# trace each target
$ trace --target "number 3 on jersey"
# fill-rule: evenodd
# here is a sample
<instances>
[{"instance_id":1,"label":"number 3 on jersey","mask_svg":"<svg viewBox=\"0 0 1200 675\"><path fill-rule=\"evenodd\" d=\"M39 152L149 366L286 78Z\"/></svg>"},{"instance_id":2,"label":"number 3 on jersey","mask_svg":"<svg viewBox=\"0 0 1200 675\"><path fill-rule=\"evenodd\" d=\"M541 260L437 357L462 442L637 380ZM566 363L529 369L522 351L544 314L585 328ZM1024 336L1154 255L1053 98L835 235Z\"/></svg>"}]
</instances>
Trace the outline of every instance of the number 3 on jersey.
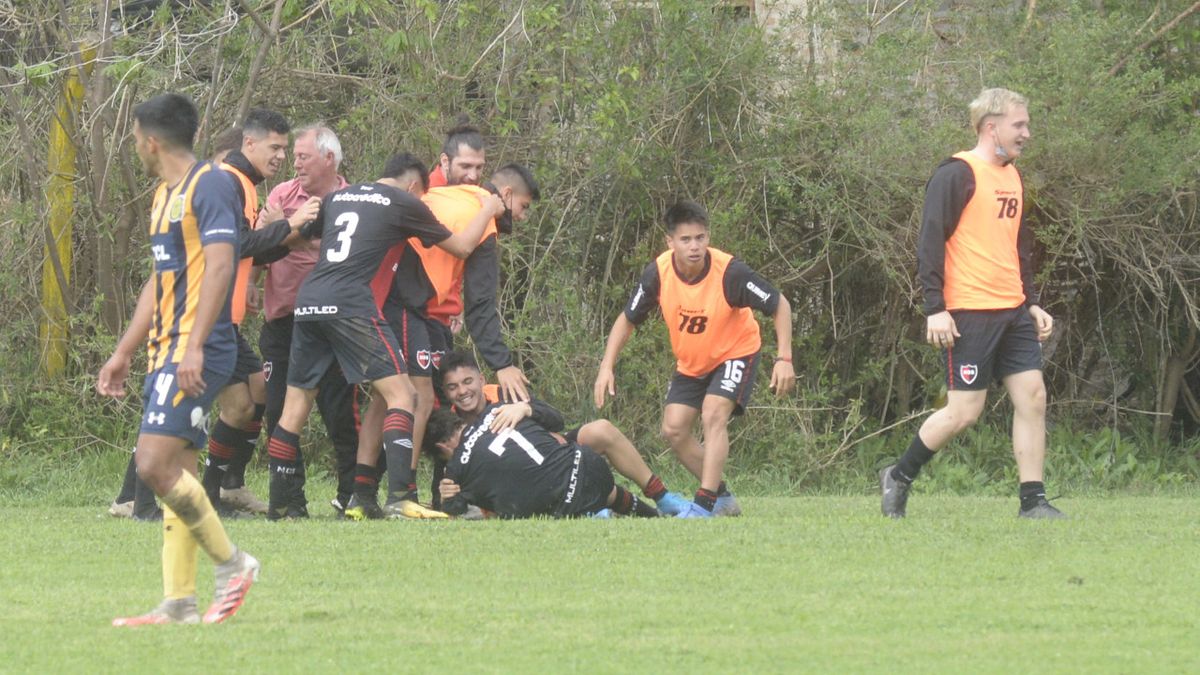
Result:
<instances>
[{"instance_id":1,"label":"number 3 on jersey","mask_svg":"<svg viewBox=\"0 0 1200 675\"><path fill-rule=\"evenodd\" d=\"M339 215L335 221L335 226L343 229L336 235L337 247L327 250L327 259L331 262L341 262L347 259L352 243L351 239L356 229L359 218L358 213L350 211Z\"/></svg>"}]
</instances>

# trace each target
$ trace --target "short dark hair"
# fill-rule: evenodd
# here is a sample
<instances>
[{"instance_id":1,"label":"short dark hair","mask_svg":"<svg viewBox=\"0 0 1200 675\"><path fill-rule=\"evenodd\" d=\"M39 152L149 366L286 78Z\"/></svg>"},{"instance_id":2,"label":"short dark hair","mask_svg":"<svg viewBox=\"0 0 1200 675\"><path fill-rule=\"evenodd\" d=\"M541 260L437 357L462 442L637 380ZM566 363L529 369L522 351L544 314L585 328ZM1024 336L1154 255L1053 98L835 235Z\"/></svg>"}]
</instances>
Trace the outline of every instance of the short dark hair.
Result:
<instances>
[{"instance_id":1,"label":"short dark hair","mask_svg":"<svg viewBox=\"0 0 1200 675\"><path fill-rule=\"evenodd\" d=\"M199 116L196 107L188 97L177 93L165 93L153 97L133 107L133 115L141 130L147 135L152 136L165 145L191 151L199 124Z\"/></svg>"},{"instance_id":2,"label":"short dark hair","mask_svg":"<svg viewBox=\"0 0 1200 675\"><path fill-rule=\"evenodd\" d=\"M457 429L465 425L464 421L460 418L447 407L443 407L433 411L428 420L422 444L422 452L432 455L437 451L437 444L447 441Z\"/></svg>"},{"instance_id":3,"label":"short dark hair","mask_svg":"<svg viewBox=\"0 0 1200 675\"><path fill-rule=\"evenodd\" d=\"M540 188L531 171L523 165L515 163L508 163L493 173L491 180L493 184L507 185L527 194L535 201L540 199Z\"/></svg>"},{"instance_id":4,"label":"short dark hair","mask_svg":"<svg viewBox=\"0 0 1200 675\"><path fill-rule=\"evenodd\" d=\"M385 165L383 177L396 179L410 172L416 172L422 184L424 191L429 189L429 171L423 162L410 152L399 152L392 156Z\"/></svg>"},{"instance_id":5,"label":"short dark hair","mask_svg":"<svg viewBox=\"0 0 1200 675\"><path fill-rule=\"evenodd\" d=\"M666 229L668 233L673 233L679 225L687 223L699 224L706 228L709 226L708 215L704 207L695 201L685 199L681 199L667 209L665 216Z\"/></svg>"},{"instance_id":6,"label":"short dark hair","mask_svg":"<svg viewBox=\"0 0 1200 675\"><path fill-rule=\"evenodd\" d=\"M484 151L485 145L480 130L460 119L460 123L448 131L443 146L442 151L448 158L453 159L458 155L460 146L465 145L471 149L480 152Z\"/></svg>"},{"instance_id":7,"label":"short dark hair","mask_svg":"<svg viewBox=\"0 0 1200 675\"><path fill-rule=\"evenodd\" d=\"M465 367L481 372L478 362L470 352L462 350L455 350L446 353L442 358L438 370L443 374L447 373L458 368Z\"/></svg>"},{"instance_id":8,"label":"short dark hair","mask_svg":"<svg viewBox=\"0 0 1200 675\"><path fill-rule=\"evenodd\" d=\"M244 135L242 129L238 127L232 127L222 131L214 137L211 144L210 155L215 155L222 152L229 152L240 149L242 145Z\"/></svg>"},{"instance_id":9,"label":"short dark hair","mask_svg":"<svg viewBox=\"0 0 1200 675\"><path fill-rule=\"evenodd\" d=\"M259 138L269 133L288 134L291 128L285 117L276 111L262 108L254 108L249 110L242 124L243 133Z\"/></svg>"}]
</instances>

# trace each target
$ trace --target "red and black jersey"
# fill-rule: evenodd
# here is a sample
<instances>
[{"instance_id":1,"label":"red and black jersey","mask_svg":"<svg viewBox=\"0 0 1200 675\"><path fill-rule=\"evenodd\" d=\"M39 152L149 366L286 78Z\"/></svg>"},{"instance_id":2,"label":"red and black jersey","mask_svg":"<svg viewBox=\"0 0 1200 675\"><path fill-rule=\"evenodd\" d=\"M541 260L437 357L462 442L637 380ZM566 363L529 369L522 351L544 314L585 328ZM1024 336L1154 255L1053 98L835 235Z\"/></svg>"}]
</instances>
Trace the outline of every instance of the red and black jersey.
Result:
<instances>
[{"instance_id":1,"label":"red and black jersey","mask_svg":"<svg viewBox=\"0 0 1200 675\"><path fill-rule=\"evenodd\" d=\"M918 250L918 277L924 293L924 314L931 315L949 309L1008 309L1037 302L1031 262L1033 236L1023 218L1023 189L1020 174L1012 164L997 166L968 151L958 153L940 164L927 185Z\"/></svg>"},{"instance_id":2,"label":"red and black jersey","mask_svg":"<svg viewBox=\"0 0 1200 675\"><path fill-rule=\"evenodd\" d=\"M625 310L625 317L636 325L642 323L655 305L659 306L668 329L679 372L692 377L702 377L727 360L753 354L761 348L759 327L750 310L757 309L772 316L778 307L779 293L775 288L748 266L728 253L709 247L703 271L696 279L684 280L675 267L672 252L665 252L647 266Z\"/></svg>"},{"instance_id":3,"label":"red and black jersey","mask_svg":"<svg viewBox=\"0 0 1200 675\"><path fill-rule=\"evenodd\" d=\"M317 219L305 232L308 236L321 238L321 249L317 264L301 286L295 304L294 317L301 321L332 319L357 316L374 317L380 314L370 286L390 248L414 236L427 245L434 245L450 237L451 233L419 199L407 192L381 183L351 185L323 198Z\"/></svg>"}]
</instances>

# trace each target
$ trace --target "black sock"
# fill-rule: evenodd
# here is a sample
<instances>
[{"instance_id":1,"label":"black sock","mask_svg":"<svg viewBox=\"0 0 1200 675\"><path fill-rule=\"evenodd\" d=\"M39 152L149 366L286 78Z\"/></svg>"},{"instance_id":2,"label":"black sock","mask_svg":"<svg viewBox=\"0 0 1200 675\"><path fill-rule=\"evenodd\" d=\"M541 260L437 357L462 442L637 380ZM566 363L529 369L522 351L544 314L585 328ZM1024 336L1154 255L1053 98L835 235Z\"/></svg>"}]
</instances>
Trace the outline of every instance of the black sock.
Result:
<instances>
[{"instance_id":1,"label":"black sock","mask_svg":"<svg viewBox=\"0 0 1200 675\"><path fill-rule=\"evenodd\" d=\"M237 451L236 447L240 437L240 431L229 426L219 418L209 437L208 448L208 454L205 459L205 468L201 482L210 501L214 507L220 507L220 489L227 470L233 458Z\"/></svg>"},{"instance_id":2,"label":"black sock","mask_svg":"<svg viewBox=\"0 0 1200 675\"><path fill-rule=\"evenodd\" d=\"M919 475L921 468L933 458L935 452L929 449L920 438L919 434L915 434L910 446L897 462L891 473L893 478L903 482L910 483Z\"/></svg>"},{"instance_id":3,"label":"black sock","mask_svg":"<svg viewBox=\"0 0 1200 675\"><path fill-rule=\"evenodd\" d=\"M667 489L659 476L652 474L646 485L642 490L643 494L648 498L658 502L667 493Z\"/></svg>"},{"instance_id":4,"label":"black sock","mask_svg":"<svg viewBox=\"0 0 1200 675\"><path fill-rule=\"evenodd\" d=\"M377 470L374 466L358 463L355 468L354 487L354 494L361 500L376 501L379 480Z\"/></svg>"},{"instance_id":5,"label":"black sock","mask_svg":"<svg viewBox=\"0 0 1200 675\"><path fill-rule=\"evenodd\" d=\"M1037 505L1039 501L1045 498L1044 482L1039 481L1020 482L1019 491L1021 506L1021 510L1027 510Z\"/></svg>"},{"instance_id":6,"label":"black sock","mask_svg":"<svg viewBox=\"0 0 1200 675\"><path fill-rule=\"evenodd\" d=\"M716 500L718 496L716 492L701 488L696 491L693 502L702 508L710 512L714 510Z\"/></svg>"},{"instance_id":7,"label":"black sock","mask_svg":"<svg viewBox=\"0 0 1200 675\"><path fill-rule=\"evenodd\" d=\"M139 475L136 476L134 494L134 517L143 519L152 518L158 509L155 495L153 491L145 481Z\"/></svg>"},{"instance_id":8,"label":"black sock","mask_svg":"<svg viewBox=\"0 0 1200 675\"><path fill-rule=\"evenodd\" d=\"M242 428L237 430L237 439L234 447L236 451L230 463L221 486L226 489L237 489L245 486L245 474L246 468L252 459L263 424L264 404L256 404L254 415L249 423Z\"/></svg>"},{"instance_id":9,"label":"black sock","mask_svg":"<svg viewBox=\"0 0 1200 675\"><path fill-rule=\"evenodd\" d=\"M411 492L415 486L414 473L411 467L413 450L412 437L413 416L409 411L401 409L388 409L383 426L383 438L384 452L387 458L388 502L409 498Z\"/></svg>"},{"instance_id":10,"label":"black sock","mask_svg":"<svg viewBox=\"0 0 1200 675\"><path fill-rule=\"evenodd\" d=\"M728 489L725 481L721 481L719 485L716 493L718 497L731 496L731 493Z\"/></svg>"},{"instance_id":11,"label":"black sock","mask_svg":"<svg viewBox=\"0 0 1200 675\"><path fill-rule=\"evenodd\" d=\"M116 503L126 503L134 500L135 496L135 489L137 477L136 470L136 463L131 453L124 476L122 486L119 493L115 499Z\"/></svg>"},{"instance_id":12,"label":"black sock","mask_svg":"<svg viewBox=\"0 0 1200 675\"><path fill-rule=\"evenodd\" d=\"M278 424L268 443L270 480L269 487L269 516L278 518L286 514L289 505L303 500L304 471L300 451L298 434L289 431Z\"/></svg>"},{"instance_id":13,"label":"black sock","mask_svg":"<svg viewBox=\"0 0 1200 675\"><path fill-rule=\"evenodd\" d=\"M619 486L615 488L616 495L610 508L616 513L624 515L632 514L639 517L654 517L658 516L657 510L639 499L629 491Z\"/></svg>"}]
</instances>

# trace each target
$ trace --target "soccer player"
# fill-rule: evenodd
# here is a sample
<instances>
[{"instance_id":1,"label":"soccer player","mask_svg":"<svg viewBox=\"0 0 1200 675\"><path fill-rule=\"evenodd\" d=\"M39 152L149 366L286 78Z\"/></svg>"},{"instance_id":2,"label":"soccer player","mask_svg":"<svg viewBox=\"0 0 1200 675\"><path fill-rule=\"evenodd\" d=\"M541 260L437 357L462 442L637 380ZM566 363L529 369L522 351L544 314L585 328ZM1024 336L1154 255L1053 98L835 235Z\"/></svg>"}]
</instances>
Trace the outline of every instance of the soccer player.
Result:
<instances>
[{"instance_id":1,"label":"soccer player","mask_svg":"<svg viewBox=\"0 0 1200 675\"><path fill-rule=\"evenodd\" d=\"M230 177L208 162L197 162L191 150L199 116L192 102L180 94L157 95L133 109L135 149L148 173L161 179L154 198L149 230L154 271L141 292L132 321L98 376L97 389L102 396L123 397L134 350L145 340L148 346L148 372L143 385L144 415L137 442L137 471L164 503L162 556L165 600L146 615L113 620L116 626L200 622L195 595L197 546L204 549L216 565L215 599L202 618L207 623L222 622L237 613L259 572L259 561L233 545L196 476L198 450L204 446L209 406L235 367L237 347L228 308L238 244L239 217L236 190Z\"/></svg>"},{"instance_id":2,"label":"soccer player","mask_svg":"<svg viewBox=\"0 0 1200 675\"><path fill-rule=\"evenodd\" d=\"M673 516L687 507L688 501L677 493L669 492L661 479L651 471L635 447L623 433L607 419L596 420L565 432L561 415L541 418L538 422L546 430L559 437L560 442L567 442L585 446L607 460L616 471L639 486L646 497L657 502L658 511ZM442 364L443 388L456 413L468 424L478 421L483 415L488 406L508 402L497 385L487 384L475 360L468 352L448 353ZM450 460L446 447L442 453L433 453L444 461ZM522 407L516 406L510 410L521 411Z\"/></svg>"},{"instance_id":3,"label":"soccer player","mask_svg":"<svg viewBox=\"0 0 1200 675\"><path fill-rule=\"evenodd\" d=\"M388 457L389 488L383 515L398 516L401 505L418 501L416 485L398 483L401 477L414 477L426 423L434 406L435 390L432 378L443 354L452 346L451 318L463 312L463 286L466 285L467 325L475 345L495 372L508 400L528 400L527 378L515 364L513 355L503 341L496 299L499 277L497 233L503 222L526 219L530 205L541 194L531 173L523 166L512 164L500 168L484 188L464 183L423 190L427 179L408 183L438 219L453 231L462 231L477 214L489 193L498 196L506 207L503 215L489 223L477 248L464 261L440 249L425 247L413 240L399 255L393 282L383 308L403 350L417 396L413 424L414 446L409 469L395 465L395 457ZM361 430L356 478L356 505L370 505L374 487L366 477L374 473L380 448L377 432L381 410L369 409ZM369 514L360 507L346 513L355 519ZM435 465L435 481L441 467ZM391 446L392 455L400 450Z\"/></svg>"},{"instance_id":4,"label":"soccer player","mask_svg":"<svg viewBox=\"0 0 1200 675\"><path fill-rule=\"evenodd\" d=\"M648 517L658 517L658 511L615 483L611 469L599 455L588 448L550 433L548 427L562 428L562 416L548 404L532 399L528 402L505 404L488 404L476 420L468 423L445 409L439 410L431 419L427 437L427 450L450 453L446 476L439 485L445 511L453 515L465 514L469 505L475 505L506 518L526 518L534 516L575 517L593 515L608 507L617 513Z\"/></svg>"},{"instance_id":5,"label":"soccer player","mask_svg":"<svg viewBox=\"0 0 1200 675\"><path fill-rule=\"evenodd\" d=\"M773 317L778 349L769 386L781 397L791 390L795 377L791 359L791 310L787 299L746 264L727 253L709 246L708 214L700 204L683 199L667 209L666 222L668 250L645 268L640 282L622 314L618 316L610 332L594 386L594 404L601 409L607 396L615 395L614 367L620 352L638 324L644 321L655 305L660 306L678 364L668 388L661 432L682 464L701 481L692 503L677 517L705 517L740 514L740 507L721 479L729 450L728 425L732 416L742 414L749 401L760 355L761 339L753 308ZM699 415L704 435L703 446L694 436L692 430Z\"/></svg>"},{"instance_id":6,"label":"soccer player","mask_svg":"<svg viewBox=\"0 0 1200 675\"><path fill-rule=\"evenodd\" d=\"M464 117L459 124L447 132L437 166L430 175L430 187L467 184L472 185L479 185L482 178L483 170L486 164L486 149L482 135L478 129L470 125Z\"/></svg>"},{"instance_id":7,"label":"soccer player","mask_svg":"<svg viewBox=\"0 0 1200 675\"><path fill-rule=\"evenodd\" d=\"M264 413L267 435L271 436L282 412L287 389L290 351L294 325L293 311L298 290L317 262L320 249L319 240L295 248L285 257L265 266L266 273L262 289L264 321L259 338L266 389L266 407ZM320 199L333 192L348 187L348 182L337 172L344 157L340 141L332 129L319 125L309 125L296 130L293 149L294 178L279 184L269 193L264 220L291 216L314 198ZM335 452L338 477L337 493L332 505L341 513L353 493L355 460L358 441L358 387L348 383L340 368L334 363L319 384L316 404ZM223 493L243 485L244 463L239 467L236 461L226 476Z\"/></svg>"},{"instance_id":8,"label":"soccer player","mask_svg":"<svg viewBox=\"0 0 1200 675\"><path fill-rule=\"evenodd\" d=\"M376 397L382 397L387 406L383 430L383 443L409 451L399 461L406 470L411 463L412 401L414 394L393 333L381 319L370 285L390 247L414 236L427 245L437 245L465 258L475 248L488 221L503 212L502 200L491 196L464 232L453 233L444 227L421 201L400 187L408 159L405 153L390 159L381 179L373 183L354 185L324 197L312 234L322 237L320 259L297 293L294 314L296 318L284 410L268 445L271 468L269 518L305 517L304 474L298 435L311 410L316 389L335 359L350 383L370 381ZM443 515L414 504L406 506L411 516L438 517Z\"/></svg>"},{"instance_id":9,"label":"soccer player","mask_svg":"<svg viewBox=\"0 0 1200 675\"><path fill-rule=\"evenodd\" d=\"M249 111L242 125L242 146L229 152L220 167L236 179L243 216L241 225L240 254L231 301L231 315L238 346L237 364L229 382L216 398L221 414L210 435L202 483L213 504L218 506L224 501L229 507L220 514L229 518L234 508L264 514L268 506L244 487L244 468L252 456L260 433L265 405L265 384L261 360L241 334L240 327L246 315L248 286L252 267L256 259L261 262L281 258L290 252L283 242L301 243L302 239L291 233L315 216L319 201L314 199L289 217L255 228L259 218L258 185L276 174L285 160L290 126L281 114L258 107ZM221 489L229 468L238 474L240 486L233 489Z\"/></svg>"},{"instance_id":10,"label":"soccer player","mask_svg":"<svg viewBox=\"0 0 1200 675\"><path fill-rule=\"evenodd\" d=\"M918 276L923 289L928 343L942 351L947 370L947 405L927 418L898 462L881 470L882 513L893 518L904 518L911 483L934 454L977 420L984 407L989 384L996 378L1003 383L1013 404L1013 449L1019 473L1020 517L1054 519L1066 517L1046 500L1043 479L1046 392L1041 369L1041 342L1051 336L1053 318L1039 306L1031 265L1033 236L1023 218L1023 184L1014 164L1030 137L1028 104L1023 96L1005 89L985 89L969 106L970 121L977 135L975 147L942 161L927 184L918 249Z\"/></svg>"}]
</instances>

